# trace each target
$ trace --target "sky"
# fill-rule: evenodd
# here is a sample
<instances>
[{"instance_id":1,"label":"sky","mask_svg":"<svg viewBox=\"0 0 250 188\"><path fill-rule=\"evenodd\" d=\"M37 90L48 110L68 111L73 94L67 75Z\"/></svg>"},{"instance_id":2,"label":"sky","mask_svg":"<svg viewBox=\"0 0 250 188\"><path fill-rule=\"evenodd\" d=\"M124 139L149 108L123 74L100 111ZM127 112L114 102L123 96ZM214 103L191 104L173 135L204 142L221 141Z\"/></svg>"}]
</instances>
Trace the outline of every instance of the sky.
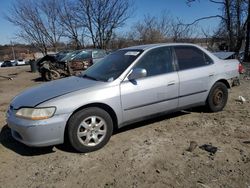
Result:
<instances>
[{"instance_id":1,"label":"sky","mask_svg":"<svg viewBox=\"0 0 250 188\"><path fill-rule=\"evenodd\" d=\"M215 15L220 14L220 11L218 5L210 2L207 0L200 0L194 3L192 3L190 7L186 4L186 0L134 0L135 3L133 16L127 21L125 27L120 29L120 32L127 30L135 23L140 20L143 20L145 15L149 14L153 16L158 16L164 11L169 12L173 17L177 17L185 23L192 23L196 19L201 17ZM16 38L15 34L19 31L17 27L14 26L5 19L4 15L10 13L10 9L12 5L16 0L0 0L0 45L9 44L11 40L16 43L24 42L20 39ZM200 26L206 28L210 28L211 30L217 26L219 21L218 19L210 19L208 20L204 20L199 23Z\"/></svg>"}]
</instances>

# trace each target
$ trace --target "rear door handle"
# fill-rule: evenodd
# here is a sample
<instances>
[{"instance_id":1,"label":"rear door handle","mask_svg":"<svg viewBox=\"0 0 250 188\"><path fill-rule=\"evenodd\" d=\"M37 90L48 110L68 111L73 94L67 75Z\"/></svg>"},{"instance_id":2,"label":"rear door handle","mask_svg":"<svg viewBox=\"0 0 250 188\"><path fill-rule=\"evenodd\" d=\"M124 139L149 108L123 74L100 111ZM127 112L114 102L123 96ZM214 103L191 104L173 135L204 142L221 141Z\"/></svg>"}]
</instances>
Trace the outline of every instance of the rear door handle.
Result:
<instances>
[{"instance_id":1,"label":"rear door handle","mask_svg":"<svg viewBox=\"0 0 250 188\"><path fill-rule=\"evenodd\" d=\"M175 81L171 81L169 82L168 82L167 86L175 85Z\"/></svg>"},{"instance_id":2,"label":"rear door handle","mask_svg":"<svg viewBox=\"0 0 250 188\"><path fill-rule=\"evenodd\" d=\"M214 73L210 73L209 76L210 77L214 76Z\"/></svg>"}]
</instances>

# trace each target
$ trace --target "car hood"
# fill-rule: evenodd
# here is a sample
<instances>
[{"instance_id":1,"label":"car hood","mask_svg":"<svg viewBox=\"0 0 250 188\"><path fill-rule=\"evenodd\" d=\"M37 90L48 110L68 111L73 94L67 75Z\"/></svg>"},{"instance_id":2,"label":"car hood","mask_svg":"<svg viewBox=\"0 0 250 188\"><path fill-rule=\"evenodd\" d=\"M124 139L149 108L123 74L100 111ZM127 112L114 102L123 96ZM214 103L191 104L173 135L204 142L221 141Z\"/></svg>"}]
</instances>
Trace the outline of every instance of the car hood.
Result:
<instances>
[{"instance_id":1,"label":"car hood","mask_svg":"<svg viewBox=\"0 0 250 188\"><path fill-rule=\"evenodd\" d=\"M101 84L102 84L102 82L91 80L85 78L73 76L66 78L49 82L26 90L18 95L12 100L11 104L14 109L18 109L21 107L34 107L46 101L75 91L84 89L95 86Z\"/></svg>"}]
</instances>

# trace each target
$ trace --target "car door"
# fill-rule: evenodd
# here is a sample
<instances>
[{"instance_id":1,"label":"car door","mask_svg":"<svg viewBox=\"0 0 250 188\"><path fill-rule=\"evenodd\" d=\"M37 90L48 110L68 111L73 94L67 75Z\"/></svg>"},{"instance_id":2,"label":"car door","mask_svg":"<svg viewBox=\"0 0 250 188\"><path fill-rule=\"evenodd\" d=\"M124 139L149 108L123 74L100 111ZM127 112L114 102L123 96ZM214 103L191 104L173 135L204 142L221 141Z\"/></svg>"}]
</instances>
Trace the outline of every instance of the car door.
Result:
<instances>
[{"instance_id":1,"label":"car door","mask_svg":"<svg viewBox=\"0 0 250 188\"><path fill-rule=\"evenodd\" d=\"M211 85L212 77L214 76L213 63L212 59L204 52L198 48L193 46L175 46L174 49L179 70L178 72L180 84L179 102L179 106L181 108L200 103L204 103L205 101Z\"/></svg>"},{"instance_id":2,"label":"car door","mask_svg":"<svg viewBox=\"0 0 250 188\"><path fill-rule=\"evenodd\" d=\"M168 47L160 47L158 48L152 49L145 54L138 62L133 68L144 68L147 72L147 76L136 80L130 80L127 78L121 83L120 87L122 108L123 110L123 122L131 121L135 119L158 113L169 110L174 109L178 106L178 92L179 86L178 75L173 66L173 61L171 49Z\"/></svg>"}]
</instances>

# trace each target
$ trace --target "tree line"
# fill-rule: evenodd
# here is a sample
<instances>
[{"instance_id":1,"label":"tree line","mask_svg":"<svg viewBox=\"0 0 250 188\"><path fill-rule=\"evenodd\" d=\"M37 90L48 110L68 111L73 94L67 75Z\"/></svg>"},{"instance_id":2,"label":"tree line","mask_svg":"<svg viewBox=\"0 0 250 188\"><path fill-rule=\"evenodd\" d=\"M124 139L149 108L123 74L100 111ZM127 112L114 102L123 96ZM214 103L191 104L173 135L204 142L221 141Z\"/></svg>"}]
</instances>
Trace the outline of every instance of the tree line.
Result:
<instances>
[{"instance_id":1,"label":"tree line","mask_svg":"<svg viewBox=\"0 0 250 188\"><path fill-rule=\"evenodd\" d=\"M130 29L122 34L118 33L117 29L123 27L135 11L133 0L46 0L42 1L30 0L16 0L5 19L11 22L21 30L17 35L29 43L31 43L42 52L46 54L49 47L56 51L61 41L67 39L76 50L90 44L95 48L101 48L105 49L113 47L119 48L130 45L163 42L190 42L194 39L200 38L201 34L197 29L199 21L211 19L220 19L220 24L211 34L203 28L201 29L203 38L209 38L209 42L218 41L223 41L225 50L239 52L243 44L245 52L245 59L248 58L250 31L250 0L207 0L212 4L217 4L221 11L220 14L196 19L191 23L185 23L164 10L160 16L145 15L143 19L132 25ZM187 5L192 9L192 3L199 3L199 0L186 0Z\"/></svg>"},{"instance_id":2,"label":"tree line","mask_svg":"<svg viewBox=\"0 0 250 188\"><path fill-rule=\"evenodd\" d=\"M209 0L210 3L219 5L221 9L221 14L217 15L212 15L207 17L199 18L190 24L193 24L202 20L210 19L215 18L220 18L220 23L219 27L215 30L213 34L213 38L218 38L224 40L226 44L226 50L233 51L238 53L241 49L244 43L244 53L245 51L244 59L249 61L249 51L250 29L250 0ZM187 0L187 4L191 6L191 4L196 2L200 0Z\"/></svg>"},{"instance_id":3,"label":"tree line","mask_svg":"<svg viewBox=\"0 0 250 188\"><path fill-rule=\"evenodd\" d=\"M29 0L16 0L11 9L6 17L8 21L19 27L20 31L17 35L29 43L33 43L39 50L46 54L49 46L51 46L57 51L57 45L63 37L68 38L74 45L76 49L84 47L86 39L91 39L94 48L105 48L113 35L114 30L122 26L129 17L130 12L129 12L131 4L130 0L47 0L43 1Z\"/></svg>"}]
</instances>

